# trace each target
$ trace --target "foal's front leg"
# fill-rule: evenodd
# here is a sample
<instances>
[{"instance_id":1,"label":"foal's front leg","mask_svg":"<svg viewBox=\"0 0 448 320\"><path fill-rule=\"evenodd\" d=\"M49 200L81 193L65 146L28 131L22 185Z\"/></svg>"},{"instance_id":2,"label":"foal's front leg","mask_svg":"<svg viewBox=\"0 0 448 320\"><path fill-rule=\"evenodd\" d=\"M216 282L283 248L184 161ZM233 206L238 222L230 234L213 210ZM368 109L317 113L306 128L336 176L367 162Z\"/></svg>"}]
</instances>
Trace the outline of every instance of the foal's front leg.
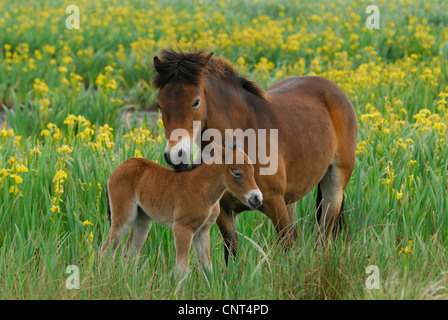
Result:
<instances>
[{"instance_id":1,"label":"foal's front leg","mask_svg":"<svg viewBox=\"0 0 448 320\"><path fill-rule=\"evenodd\" d=\"M210 228L203 228L196 233L193 238L193 245L195 253L200 263L204 265L208 271L212 272L212 265L210 255Z\"/></svg>"},{"instance_id":2,"label":"foal's front leg","mask_svg":"<svg viewBox=\"0 0 448 320\"><path fill-rule=\"evenodd\" d=\"M212 265L210 255L210 230L212 226L215 222L220 213L219 202L213 206L211 213L207 220L201 228L196 233L193 238L193 246L197 257L200 263L202 263L206 267L208 271L212 272Z\"/></svg>"},{"instance_id":3,"label":"foal's front leg","mask_svg":"<svg viewBox=\"0 0 448 320\"><path fill-rule=\"evenodd\" d=\"M192 229L188 227L177 224L173 224L173 230L175 243L176 257L176 269L182 276L185 275L188 270L188 263L191 245L192 240L194 233Z\"/></svg>"}]
</instances>

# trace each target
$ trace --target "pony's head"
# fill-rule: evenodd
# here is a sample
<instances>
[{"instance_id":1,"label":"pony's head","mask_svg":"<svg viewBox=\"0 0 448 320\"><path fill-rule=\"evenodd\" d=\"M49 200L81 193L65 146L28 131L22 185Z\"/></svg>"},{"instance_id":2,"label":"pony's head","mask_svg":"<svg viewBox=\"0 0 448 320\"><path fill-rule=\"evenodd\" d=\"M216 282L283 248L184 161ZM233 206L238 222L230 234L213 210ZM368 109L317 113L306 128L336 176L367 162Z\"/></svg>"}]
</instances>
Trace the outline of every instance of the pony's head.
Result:
<instances>
[{"instance_id":1,"label":"pony's head","mask_svg":"<svg viewBox=\"0 0 448 320\"><path fill-rule=\"evenodd\" d=\"M156 87L160 88L156 103L161 112L164 125L167 144L164 154L165 159L170 166L177 170L186 170L189 166L193 145L199 130L203 130L207 114L207 107L203 87L203 75L210 60L213 54L208 52L202 51L184 53L165 50L161 50L160 59L157 55L154 59L154 66L156 75L153 81ZM200 121L201 127L193 127L194 121Z\"/></svg>"},{"instance_id":2,"label":"pony's head","mask_svg":"<svg viewBox=\"0 0 448 320\"><path fill-rule=\"evenodd\" d=\"M199 131L203 131L207 124L208 114L207 109L216 108L216 104L226 105L232 103L230 100L238 96L237 92L247 92L266 100L265 92L259 85L243 76L239 75L237 69L229 62L223 58L213 57L213 52L201 51L186 52L169 50L162 50L158 56L154 57L154 68L156 72L153 82L154 86L160 89L156 103L161 112L165 130L167 145L164 156L168 164L176 170L184 170L189 168L193 146ZM193 126L194 121L200 121L200 126ZM213 92L213 97L209 94Z\"/></svg>"}]
</instances>

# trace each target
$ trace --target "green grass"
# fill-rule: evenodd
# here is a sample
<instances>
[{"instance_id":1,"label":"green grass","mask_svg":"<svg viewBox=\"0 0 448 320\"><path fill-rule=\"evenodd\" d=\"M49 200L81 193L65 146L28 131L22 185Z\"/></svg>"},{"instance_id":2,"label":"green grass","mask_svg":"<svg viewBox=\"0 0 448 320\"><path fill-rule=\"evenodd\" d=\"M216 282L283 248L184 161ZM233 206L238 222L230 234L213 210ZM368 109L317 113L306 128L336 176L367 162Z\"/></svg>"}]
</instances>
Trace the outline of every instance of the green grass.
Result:
<instances>
[{"instance_id":1,"label":"green grass","mask_svg":"<svg viewBox=\"0 0 448 320\"><path fill-rule=\"evenodd\" d=\"M238 216L239 248L237 259L226 266L224 262L222 241L217 226L212 227L211 248L214 271L209 275L200 268L192 252L190 274L179 282L173 275L175 257L173 237L171 231L159 225L153 225L136 272L132 260L128 263L118 255L109 275L105 273L105 265L99 265L99 249L109 229L105 209L104 184L111 171L123 160L132 155L135 143L125 152L126 139L119 132L115 138L118 143L112 151L94 152L80 143L73 145L74 152L62 158L69 174L64 189L63 202L59 213L51 213L52 178L56 172L53 164L59 162L54 142L47 140L38 159L28 159L30 171L24 177L22 197L15 197L8 193L11 180L2 188L0 231L0 274L1 298L40 299L238 299L302 299L427 298L446 297L447 244L446 229L446 181L439 181L431 170L415 168L418 192L406 206L389 196L378 180L382 173L377 170L382 159L365 157L360 159L346 192L347 237L336 238L327 249L319 244L314 217L314 193L307 195L297 206L299 237L296 246L286 251L278 244L274 228L268 219L259 212L245 212ZM78 265L80 272L80 290L67 290L64 283L69 275L64 273L67 265ZM366 269L370 265L378 265L380 272L381 286L379 290L366 290L365 283L367 278ZM156 145L145 149L144 156L161 161L162 147ZM412 254L398 255L411 238L413 242ZM14 152L13 139L9 138L5 145L6 155ZM447 178L447 166L441 163L434 168ZM32 143L27 139L21 150L28 154ZM82 226L84 220L89 220L93 225ZM92 243L87 241L91 231L93 235Z\"/></svg>"}]
</instances>

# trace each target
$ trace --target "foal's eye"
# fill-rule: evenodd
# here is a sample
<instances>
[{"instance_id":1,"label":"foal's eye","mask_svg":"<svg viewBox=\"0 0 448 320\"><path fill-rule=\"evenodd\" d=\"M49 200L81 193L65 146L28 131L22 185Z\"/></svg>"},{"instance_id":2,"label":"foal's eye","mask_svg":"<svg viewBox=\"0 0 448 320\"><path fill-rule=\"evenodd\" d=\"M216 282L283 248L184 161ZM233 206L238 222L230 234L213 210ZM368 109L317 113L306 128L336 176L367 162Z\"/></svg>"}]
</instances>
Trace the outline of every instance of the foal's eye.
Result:
<instances>
[{"instance_id":1,"label":"foal's eye","mask_svg":"<svg viewBox=\"0 0 448 320\"><path fill-rule=\"evenodd\" d=\"M236 169L233 169L232 167L231 171L232 175L236 178L240 178L242 177L242 173Z\"/></svg>"},{"instance_id":2,"label":"foal's eye","mask_svg":"<svg viewBox=\"0 0 448 320\"><path fill-rule=\"evenodd\" d=\"M193 103L192 106L193 109L197 109L199 107L200 103L200 99L196 99Z\"/></svg>"}]
</instances>

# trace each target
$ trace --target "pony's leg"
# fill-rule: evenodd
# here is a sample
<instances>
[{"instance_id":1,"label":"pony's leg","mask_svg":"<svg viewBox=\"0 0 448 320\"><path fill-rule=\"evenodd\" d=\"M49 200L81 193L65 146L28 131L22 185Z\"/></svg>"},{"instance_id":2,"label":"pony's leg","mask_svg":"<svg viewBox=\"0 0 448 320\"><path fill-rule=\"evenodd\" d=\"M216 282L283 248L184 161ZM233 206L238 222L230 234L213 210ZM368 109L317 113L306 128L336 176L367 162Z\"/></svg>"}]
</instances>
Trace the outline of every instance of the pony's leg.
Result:
<instances>
[{"instance_id":1,"label":"pony's leg","mask_svg":"<svg viewBox=\"0 0 448 320\"><path fill-rule=\"evenodd\" d=\"M265 199L263 204L260 210L266 214L270 218L276 229L280 238L288 248L295 242L294 233L291 233L292 224L290 222L288 210L285 202L283 196L279 195L276 195L268 199Z\"/></svg>"},{"instance_id":2,"label":"pony's leg","mask_svg":"<svg viewBox=\"0 0 448 320\"><path fill-rule=\"evenodd\" d=\"M289 203L287 206L288 213L289 219L289 224L290 222L289 229L290 235L294 241L295 240L298 238L298 237L296 221L296 202L292 203Z\"/></svg>"},{"instance_id":3,"label":"pony's leg","mask_svg":"<svg viewBox=\"0 0 448 320\"><path fill-rule=\"evenodd\" d=\"M343 169L332 164L318 186L318 190L316 202L317 208L316 217L318 221L321 235L324 240L328 241L332 231L337 221L343 206L344 189L348 181L344 177L345 176Z\"/></svg>"},{"instance_id":4,"label":"pony's leg","mask_svg":"<svg viewBox=\"0 0 448 320\"><path fill-rule=\"evenodd\" d=\"M224 255L226 264L228 264L229 250L234 260L237 252L238 242L238 238L235 220L235 218L232 211L221 207L220 209L220 213L216 221L219 229L222 235L224 243Z\"/></svg>"},{"instance_id":5,"label":"pony's leg","mask_svg":"<svg viewBox=\"0 0 448 320\"><path fill-rule=\"evenodd\" d=\"M178 224L173 224L173 230L175 243L176 257L176 269L181 275L185 275L188 270L188 263L191 246L192 241L194 233L192 229Z\"/></svg>"}]
</instances>

